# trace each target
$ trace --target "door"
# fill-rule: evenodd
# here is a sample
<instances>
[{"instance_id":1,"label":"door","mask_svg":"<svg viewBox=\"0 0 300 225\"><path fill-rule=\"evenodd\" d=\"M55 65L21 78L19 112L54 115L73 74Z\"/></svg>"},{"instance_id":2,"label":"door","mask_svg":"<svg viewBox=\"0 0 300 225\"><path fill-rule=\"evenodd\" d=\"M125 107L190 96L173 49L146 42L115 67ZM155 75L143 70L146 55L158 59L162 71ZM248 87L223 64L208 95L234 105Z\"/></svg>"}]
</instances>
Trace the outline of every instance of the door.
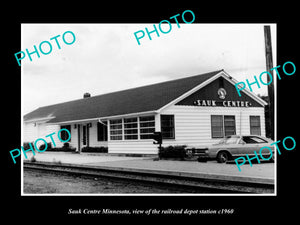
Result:
<instances>
[{"instance_id":1,"label":"door","mask_svg":"<svg viewBox=\"0 0 300 225\"><path fill-rule=\"evenodd\" d=\"M82 147L86 147L89 146L89 130L87 125L83 125L82 128Z\"/></svg>"},{"instance_id":2,"label":"door","mask_svg":"<svg viewBox=\"0 0 300 225\"><path fill-rule=\"evenodd\" d=\"M77 138L78 142L78 147L77 152L81 152L81 125L79 124L77 125L78 135L78 140Z\"/></svg>"}]
</instances>

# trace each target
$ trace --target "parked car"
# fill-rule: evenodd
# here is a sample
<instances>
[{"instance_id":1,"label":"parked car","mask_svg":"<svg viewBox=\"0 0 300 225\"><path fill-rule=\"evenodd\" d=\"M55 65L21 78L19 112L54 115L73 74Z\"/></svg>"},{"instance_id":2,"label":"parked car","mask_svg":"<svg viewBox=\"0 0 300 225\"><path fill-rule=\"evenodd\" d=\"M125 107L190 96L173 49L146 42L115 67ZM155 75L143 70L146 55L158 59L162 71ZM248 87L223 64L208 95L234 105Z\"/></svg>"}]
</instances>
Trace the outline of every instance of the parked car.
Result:
<instances>
[{"instance_id":1,"label":"parked car","mask_svg":"<svg viewBox=\"0 0 300 225\"><path fill-rule=\"evenodd\" d=\"M197 156L199 161L205 161L209 159L216 159L220 163L225 163L229 160L248 154L249 157L255 156L254 151L259 155L259 151L262 147L267 146L273 150L272 159L274 159L274 146L269 145L274 141L263 136L255 135L247 135L243 136L235 135L230 135L222 139L217 143L210 146L206 148L186 148L187 155L192 156ZM262 151L262 156L265 158L270 158L270 152L266 149Z\"/></svg>"}]
</instances>

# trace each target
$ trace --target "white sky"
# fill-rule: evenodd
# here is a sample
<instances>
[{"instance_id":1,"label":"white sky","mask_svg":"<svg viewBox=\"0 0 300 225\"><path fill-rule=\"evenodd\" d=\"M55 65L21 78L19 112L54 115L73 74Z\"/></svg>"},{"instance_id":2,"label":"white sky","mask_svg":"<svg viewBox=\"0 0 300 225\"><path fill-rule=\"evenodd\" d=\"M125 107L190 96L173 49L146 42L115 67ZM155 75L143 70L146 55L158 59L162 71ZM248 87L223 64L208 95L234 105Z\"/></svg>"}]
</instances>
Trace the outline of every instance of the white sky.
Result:
<instances>
[{"instance_id":1,"label":"white sky","mask_svg":"<svg viewBox=\"0 0 300 225\"><path fill-rule=\"evenodd\" d=\"M253 76L259 76L266 68L263 24L186 24L182 22L179 29L176 23L172 24L172 30L167 34L160 33L160 38L154 32L150 41L146 34L140 41L142 45L138 45L133 32L153 28L153 24L22 24L21 41L21 50L25 52L26 47L31 53L34 49L33 45L39 46L42 41L51 41L53 49L49 55L40 54L40 59L35 53L31 56L33 61L29 60L28 55L22 62L22 93L23 115L39 107L82 98L85 92L89 92L92 96L165 81L222 69L239 81L254 81ZM59 36L61 50L57 49L55 41L49 39L57 35L61 35L67 31L72 31L76 37L76 41L71 45L66 45ZM271 29L273 57L273 66L276 67L276 25L271 23ZM267 94L267 85L259 89L252 86L256 94ZM45 45L42 49L47 50Z\"/></svg>"}]
</instances>

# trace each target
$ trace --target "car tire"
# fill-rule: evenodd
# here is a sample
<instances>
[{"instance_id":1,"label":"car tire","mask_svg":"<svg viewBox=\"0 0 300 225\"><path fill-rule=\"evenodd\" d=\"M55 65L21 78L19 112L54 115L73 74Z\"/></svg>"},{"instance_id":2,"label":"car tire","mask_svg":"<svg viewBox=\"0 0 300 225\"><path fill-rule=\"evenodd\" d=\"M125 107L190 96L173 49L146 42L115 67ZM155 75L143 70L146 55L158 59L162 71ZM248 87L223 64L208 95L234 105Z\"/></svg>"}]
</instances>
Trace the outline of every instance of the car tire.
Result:
<instances>
[{"instance_id":1,"label":"car tire","mask_svg":"<svg viewBox=\"0 0 300 225\"><path fill-rule=\"evenodd\" d=\"M230 156L228 152L224 151L222 151L218 153L217 158L217 162L220 163L225 163L229 160Z\"/></svg>"}]
</instances>

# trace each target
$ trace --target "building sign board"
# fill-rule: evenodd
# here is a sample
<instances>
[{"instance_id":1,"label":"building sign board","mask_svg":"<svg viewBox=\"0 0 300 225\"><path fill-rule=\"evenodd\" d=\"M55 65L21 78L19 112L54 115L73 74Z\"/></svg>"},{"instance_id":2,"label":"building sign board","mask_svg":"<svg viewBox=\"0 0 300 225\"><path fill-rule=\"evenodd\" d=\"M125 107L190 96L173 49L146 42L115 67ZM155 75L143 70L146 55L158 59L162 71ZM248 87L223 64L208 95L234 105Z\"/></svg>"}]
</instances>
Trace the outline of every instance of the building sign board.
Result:
<instances>
[{"instance_id":1,"label":"building sign board","mask_svg":"<svg viewBox=\"0 0 300 225\"><path fill-rule=\"evenodd\" d=\"M196 100L195 102L194 100L194 105L199 106L213 106L230 107L247 107L251 106L251 102L245 101L225 101L207 100Z\"/></svg>"},{"instance_id":2,"label":"building sign board","mask_svg":"<svg viewBox=\"0 0 300 225\"><path fill-rule=\"evenodd\" d=\"M251 97L243 93L239 97L233 84L221 77L208 84L204 87L185 98L176 104L177 105L199 106L204 107L246 107L244 108L251 107L264 107Z\"/></svg>"}]
</instances>

